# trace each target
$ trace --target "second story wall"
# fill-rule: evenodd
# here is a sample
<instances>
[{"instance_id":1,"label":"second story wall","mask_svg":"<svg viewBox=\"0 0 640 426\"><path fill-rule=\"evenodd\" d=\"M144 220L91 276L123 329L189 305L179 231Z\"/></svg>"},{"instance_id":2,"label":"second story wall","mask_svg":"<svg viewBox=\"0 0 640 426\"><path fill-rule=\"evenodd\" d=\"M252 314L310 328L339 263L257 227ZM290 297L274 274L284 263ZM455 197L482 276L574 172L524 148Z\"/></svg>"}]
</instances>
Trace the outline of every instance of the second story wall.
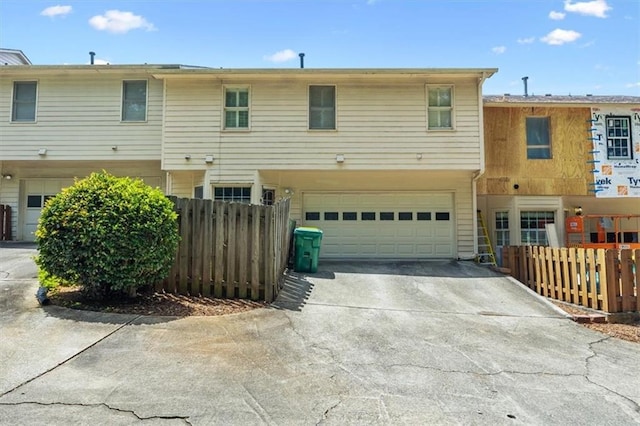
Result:
<instances>
[{"instance_id":1,"label":"second story wall","mask_svg":"<svg viewBox=\"0 0 640 426\"><path fill-rule=\"evenodd\" d=\"M166 78L165 94L166 100L163 136L163 170L195 170L207 168L204 161L205 155L213 155L215 174L227 180L252 174L257 170L301 169L330 170L337 168L336 154L343 154L345 159L339 167L346 170L426 170L478 170L481 166L481 131L477 78L433 79L427 81L423 78L373 79L354 76L327 77L231 78L222 79L205 76L193 78ZM427 130L427 84L454 85L454 130ZM309 130L309 85L335 85L336 109L336 130ZM224 94L227 87L243 87L249 89L249 128L242 130L224 130Z\"/></svg>"},{"instance_id":2,"label":"second story wall","mask_svg":"<svg viewBox=\"0 0 640 426\"><path fill-rule=\"evenodd\" d=\"M589 136L591 112L589 107L515 106L484 106L485 155L486 172L478 182L478 194L499 195L592 195L589 184L593 178L591 172L593 166L589 163L591 146ZM538 118L548 118L550 149L550 158L534 158L527 148L527 117Z\"/></svg>"},{"instance_id":3,"label":"second story wall","mask_svg":"<svg viewBox=\"0 0 640 426\"><path fill-rule=\"evenodd\" d=\"M38 150L46 148L46 160L160 160L162 121L162 82L154 79L148 73L140 71L105 69L85 67L81 70L48 69L43 71L35 67L13 67L1 70L0 83L0 155L3 160L38 160ZM126 121L122 119L123 91L123 81L146 81L146 115L142 116L142 120ZM36 82L35 118L18 120L14 115L16 82Z\"/></svg>"}]
</instances>

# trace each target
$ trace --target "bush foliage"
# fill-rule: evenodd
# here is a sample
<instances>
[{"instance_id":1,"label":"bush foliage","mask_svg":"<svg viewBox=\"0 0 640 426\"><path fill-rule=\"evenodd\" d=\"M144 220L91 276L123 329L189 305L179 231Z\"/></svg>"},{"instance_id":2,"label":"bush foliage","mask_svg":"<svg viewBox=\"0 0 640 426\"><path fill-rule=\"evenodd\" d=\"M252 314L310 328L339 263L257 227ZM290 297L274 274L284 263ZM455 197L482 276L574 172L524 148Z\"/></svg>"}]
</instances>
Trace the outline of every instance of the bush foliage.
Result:
<instances>
[{"instance_id":1,"label":"bush foliage","mask_svg":"<svg viewBox=\"0 0 640 426\"><path fill-rule=\"evenodd\" d=\"M153 189L139 179L119 178L104 172L95 173L67 188L47 202L42 212L36 233L39 249L38 264L46 273L80 285L89 297L102 298L130 292L141 286L154 283L166 277L172 264L179 241L177 218L172 202L158 189Z\"/></svg>"}]
</instances>

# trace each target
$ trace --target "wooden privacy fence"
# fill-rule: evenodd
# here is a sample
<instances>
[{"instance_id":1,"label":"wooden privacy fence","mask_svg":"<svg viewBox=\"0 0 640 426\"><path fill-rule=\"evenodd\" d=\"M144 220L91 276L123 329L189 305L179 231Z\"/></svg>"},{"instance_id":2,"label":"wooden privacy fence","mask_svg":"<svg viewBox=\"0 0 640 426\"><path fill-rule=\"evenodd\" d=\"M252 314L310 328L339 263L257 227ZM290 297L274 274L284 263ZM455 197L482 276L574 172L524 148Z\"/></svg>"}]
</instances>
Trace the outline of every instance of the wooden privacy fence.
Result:
<instances>
[{"instance_id":1,"label":"wooden privacy fence","mask_svg":"<svg viewBox=\"0 0 640 426\"><path fill-rule=\"evenodd\" d=\"M0 241L11 241L11 207L8 205L0 204Z\"/></svg>"},{"instance_id":2,"label":"wooden privacy fence","mask_svg":"<svg viewBox=\"0 0 640 426\"><path fill-rule=\"evenodd\" d=\"M181 240L175 261L167 278L156 285L156 289L178 294L225 298L234 298L273 301L277 295L283 282L283 272L287 265L289 253L289 241L292 231L289 219L290 199L285 199L272 206L252 205L200 199L169 197L174 203L178 217Z\"/></svg>"},{"instance_id":3,"label":"wooden privacy fence","mask_svg":"<svg viewBox=\"0 0 640 426\"><path fill-rule=\"evenodd\" d=\"M509 269L512 276L543 296L611 313L640 311L640 270L637 266L640 262L640 250L565 248L554 248L534 246L507 247L503 252L504 266Z\"/></svg>"}]
</instances>

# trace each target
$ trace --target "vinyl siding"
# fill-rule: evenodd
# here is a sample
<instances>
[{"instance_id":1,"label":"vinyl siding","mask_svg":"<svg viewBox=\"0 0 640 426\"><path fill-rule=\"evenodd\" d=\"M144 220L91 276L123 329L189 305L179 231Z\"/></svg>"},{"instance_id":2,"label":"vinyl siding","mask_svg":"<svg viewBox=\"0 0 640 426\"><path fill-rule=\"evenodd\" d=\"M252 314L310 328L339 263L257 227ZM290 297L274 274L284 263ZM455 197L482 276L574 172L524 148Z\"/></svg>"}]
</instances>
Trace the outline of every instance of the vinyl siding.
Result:
<instances>
[{"instance_id":1,"label":"vinyl siding","mask_svg":"<svg viewBox=\"0 0 640 426\"><path fill-rule=\"evenodd\" d=\"M427 114L425 81L412 81L395 83L381 82L291 80L280 82L232 82L236 84L246 83L251 89L250 112L250 130L221 130L223 86L220 82L206 79L189 81L167 79L166 84L166 103L163 136L163 168L170 170L205 169L204 155L215 155L211 175L222 181L252 180L255 170L334 170L338 167L347 170L477 170L481 166L477 83L470 79L455 85L455 131L428 131L426 127ZM335 84L337 101L336 130L308 130L308 84ZM345 162L338 166L334 158L337 153L345 154ZM422 160L417 160L416 153L422 153Z\"/></svg>"},{"instance_id":2,"label":"vinyl siding","mask_svg":"<svg viewBox=\"0 0 640 426\"><path fill-rule=\"evenodd\" d=\"M0 79L0 132L3 141L0 151L3 160L38 160L37 152L41 148L47 148L46 160L104 160L111 161L160 159L162 120L162 81L148 79L147 122L121 122L121 106L122 80L146 80L146 75L125 74L119 75L94 74L81 76L60 75L35 78L25 73L19 80L38 80L36 122L11 122L12 93L14 78L4 78ZM112 146L118 146L117 150L112 150Z\"/></svg>"}]
</instances>

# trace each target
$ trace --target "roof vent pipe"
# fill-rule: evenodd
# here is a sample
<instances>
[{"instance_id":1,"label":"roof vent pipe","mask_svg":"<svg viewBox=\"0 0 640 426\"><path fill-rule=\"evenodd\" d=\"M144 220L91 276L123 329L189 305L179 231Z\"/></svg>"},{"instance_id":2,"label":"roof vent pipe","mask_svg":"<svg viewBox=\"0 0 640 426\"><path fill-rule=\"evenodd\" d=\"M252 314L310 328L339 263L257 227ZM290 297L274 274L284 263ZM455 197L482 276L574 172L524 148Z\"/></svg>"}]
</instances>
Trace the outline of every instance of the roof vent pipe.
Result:
<instances>
[{"instance_id":1,"label":"roof vent pipe","mask_svg":"<svg viewBox=\"0 0 640 426\"><path fill-rule=\"evenodd\" d=\"M304 58L305 54L303 53L299 53L300 61L300 67L301 69L304 68Z\"/></svg>"},{"instance_id":2,"label":"roof vent pipe","mask_svg":"<svg viewBox=\"0 0 640 426\"><path fill-rule=\"evenodd\" d=\"M522 78L522 79L524 83L524 96L527 97L528 97L528 86L527 88L528 78L530 77L526 76Z\"/></svg>"},{"instance_id":3,"label":"roof vent pipe","mask_svg":"<svg viewBox=\"0 0 640 426\"><path fill-rule=\"evenodd\" d=\"M94 65L94 62L95 52L91 51L89 52L90 58L90 64L93 65Z\"/></svg>"}]
</instances>

